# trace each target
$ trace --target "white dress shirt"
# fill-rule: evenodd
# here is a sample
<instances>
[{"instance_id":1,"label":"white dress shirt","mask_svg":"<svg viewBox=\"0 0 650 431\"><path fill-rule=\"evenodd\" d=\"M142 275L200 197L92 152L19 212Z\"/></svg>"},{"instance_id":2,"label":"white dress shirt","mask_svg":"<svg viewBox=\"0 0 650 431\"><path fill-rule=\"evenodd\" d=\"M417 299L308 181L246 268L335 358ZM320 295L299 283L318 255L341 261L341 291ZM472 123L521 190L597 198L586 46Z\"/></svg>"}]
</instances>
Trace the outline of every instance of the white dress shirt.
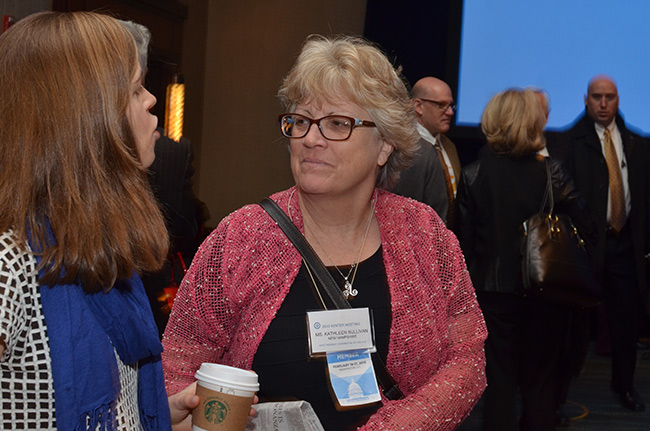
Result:
<instances>
[{"instance_id":1,"label":"white dress shirt","mask_svg":"<svg viewBox=\"0 0 650 431\"><path fill-rule=\"evenodd\" d=\"M417 129L421 137L425 140L429 142L434 146L439 145L443 156L443 168L446 168L449 174L450 179L454 196L456 198L457 188L455 175L451 161L443 145L441 145L438 137L434 137L429 130L419 123L417 125Z\"/></svg>"},{"instance_id":2,"label":"white dress shirt","mask_svg":"<svg viewBox=\"0 0 650 431\"><path fill-rule=\"evenodd\" d=\"M625 199L626 215L629 215L631 208L631 198L628 179L628 164L623 149L622 138L614 120L607 126L614 145L621 170ZM601 149L603 153L603 157L605 157L605 146L604 135L605 127L598 123L594 123L596 132L601 142ZM608 195L607 214L607 220L610 221L611 213L611 195Z\"/></svg>"}]
</instances>

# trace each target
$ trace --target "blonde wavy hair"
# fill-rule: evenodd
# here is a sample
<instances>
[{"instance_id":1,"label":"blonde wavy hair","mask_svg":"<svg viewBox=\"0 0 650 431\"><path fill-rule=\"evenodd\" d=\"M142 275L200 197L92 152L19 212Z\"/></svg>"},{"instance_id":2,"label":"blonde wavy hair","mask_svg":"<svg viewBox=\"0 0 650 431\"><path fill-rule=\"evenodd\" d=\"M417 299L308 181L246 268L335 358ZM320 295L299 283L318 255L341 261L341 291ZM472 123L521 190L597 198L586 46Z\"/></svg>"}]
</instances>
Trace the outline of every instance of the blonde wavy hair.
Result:
<instances>
[{"instance_id":1,"label":"blonde wavy hair","mask_svg":"<svg viewBox=\"0 0 650 431\"><path fill-rule=\"evenodd\" d=\"M343 100L354 103L367 111L381 136L387 143L393 146L393 150L386 164L379 170L376 182L377 186L386 189L392 188L399 177L399 172L410 165L416 150L416 145L420 137L417 131L415 112L399 68L396 70L381 50L363 38L351 36L326 37L317 35L308 37L295 64L284 79L278 95L286 111L292 111L296 105L308 100L315 100L335 104Z\"/></svg>"},{"instance_id":2,"label":"blonde wavy hair","mask_svg":"<svg viewBox=\"0 0 650 431\"><path fill-rule=\"evenodd\" d=\"M516 157L532 154L544 148L546 144L543 132L546 120L541 104L535 92L529 89L509 89L495 95L488 103L482 115L481 128L486 137L488 146L494 153Z\"/></svg>"}]
</instances>

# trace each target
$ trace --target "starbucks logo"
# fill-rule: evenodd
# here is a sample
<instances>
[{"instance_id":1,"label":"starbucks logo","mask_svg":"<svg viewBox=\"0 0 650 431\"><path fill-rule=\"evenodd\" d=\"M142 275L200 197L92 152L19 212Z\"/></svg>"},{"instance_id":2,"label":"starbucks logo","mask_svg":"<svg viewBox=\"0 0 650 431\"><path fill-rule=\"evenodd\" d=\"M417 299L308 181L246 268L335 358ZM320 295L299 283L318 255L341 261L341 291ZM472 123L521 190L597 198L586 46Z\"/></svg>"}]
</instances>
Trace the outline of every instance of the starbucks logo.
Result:
<instances>
[{"instance_id":1,"label":"starbucks logo","mask_svg":"<svg viewBox=\"0 0 650 431\"><path fill-rule=\"evenodd\" d=\"M228 408L221 402L217 400L212 400L207 402L204 406L204 415L206 420L211 423L217 424L221 423L226 419L228 412Z\"/></svg>"}]
</instances>

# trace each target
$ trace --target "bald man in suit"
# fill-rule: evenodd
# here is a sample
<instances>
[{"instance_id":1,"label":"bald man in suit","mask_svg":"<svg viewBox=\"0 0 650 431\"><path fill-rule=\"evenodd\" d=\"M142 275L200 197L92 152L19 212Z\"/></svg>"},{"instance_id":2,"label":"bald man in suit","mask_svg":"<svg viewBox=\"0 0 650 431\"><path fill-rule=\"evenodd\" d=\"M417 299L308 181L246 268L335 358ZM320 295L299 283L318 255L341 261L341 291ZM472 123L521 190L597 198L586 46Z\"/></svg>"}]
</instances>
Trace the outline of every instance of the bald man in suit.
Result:
<instances>
[{"instance_id":1,"label":"bald man in suit","mask_svg":"<svg viewBox=\"0 0 650 431\"><path fill-rule=\"evenodd\" d=\"M607 322L612 344L612 361L611 388L619 395L622 406L633 411L645 411L644 401L633 387L636 361L640 307L645 288L646 263L644 257L648 252L648 197L647 182L648 144L647 140L629 130L619 112L619 97L614 79L605 75L598 75L590 80L585 98L585 111L563 136L561 156L578 189L588 203L600 234L592 255L601 269L605 292L605 308L607 315Z\"/></svg>"},{"instance_id":2,"label":"bald man in suit","mask_svg":"<svg viewBox=\"0 0 650 431\"><path fill-rule=\"evenodd\" d=\"M456 189L461 173L461 166L455 144L445 135L450 129L451 121L456 109L450 87L443 81L434 77L424 77L416 82L413 88L413 100L418 122L418 129L423 139L430 143L436 150L445 175L445 181L448 203L448 210L445 218L448 227L453 226L456 212Z\"/></svg>"}]
</instances>

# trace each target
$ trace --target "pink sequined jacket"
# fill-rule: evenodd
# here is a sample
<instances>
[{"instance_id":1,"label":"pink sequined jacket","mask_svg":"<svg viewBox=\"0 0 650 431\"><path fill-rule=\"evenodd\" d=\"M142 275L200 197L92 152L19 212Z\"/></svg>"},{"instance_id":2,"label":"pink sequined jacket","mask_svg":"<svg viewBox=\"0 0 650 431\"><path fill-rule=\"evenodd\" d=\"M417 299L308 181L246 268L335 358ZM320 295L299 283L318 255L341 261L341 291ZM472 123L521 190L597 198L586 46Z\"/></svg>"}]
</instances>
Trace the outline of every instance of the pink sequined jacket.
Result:
<instances>
[{"instance_id":1,"label":"pink sequined jacket","mask_svg":"<svg viewBox=\"0 0 650 431\"><path fill-rule=\"evenodd\" d=\"M391 297L392 317L387 367L405 395L404 399L396 401L383 400L383 405L361 430L453 430L468 415L486 386L484 371L485 363L483 346L487 332L457 240L431 208L418 202L378 190L375 212L380 228L384 262ZM194 381L194 374L202 362L214 362L249 369L261 340L288 292L301 266L301 256L270 217L257 205L249 205L227 216L201 246L179 290L163 340L164 349L163 358L168 394L174 394ZM295 224L303 231L302 218L298 202L294 197L290 214ZM287 212L291 189L271 196Z\"/></svg>"}]
</instances>

